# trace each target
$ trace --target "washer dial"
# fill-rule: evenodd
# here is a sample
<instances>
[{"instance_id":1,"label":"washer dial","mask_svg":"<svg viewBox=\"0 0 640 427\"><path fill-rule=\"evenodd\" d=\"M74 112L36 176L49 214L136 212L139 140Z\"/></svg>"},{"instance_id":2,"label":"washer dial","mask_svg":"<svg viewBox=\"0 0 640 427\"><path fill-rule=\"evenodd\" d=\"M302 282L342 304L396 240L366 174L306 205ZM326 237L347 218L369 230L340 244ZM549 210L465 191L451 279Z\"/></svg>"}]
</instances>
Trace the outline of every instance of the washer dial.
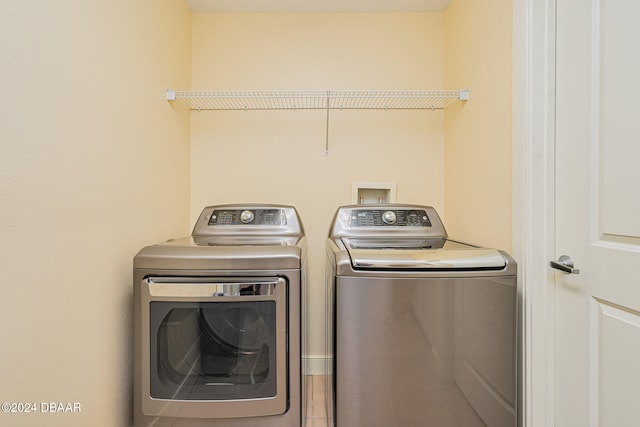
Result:
<instances>
[{"instance_id":1,"label":"washer dial","mask_svg":"<svg viewBox=\"0 0 640 427\"><path fill-rule=\"evenodd\" d=\"M391 211L385 211L382 216L382 219L385 224L391 225L396 223L397 219L395 212Z\"/></svg>"}]
</instances>

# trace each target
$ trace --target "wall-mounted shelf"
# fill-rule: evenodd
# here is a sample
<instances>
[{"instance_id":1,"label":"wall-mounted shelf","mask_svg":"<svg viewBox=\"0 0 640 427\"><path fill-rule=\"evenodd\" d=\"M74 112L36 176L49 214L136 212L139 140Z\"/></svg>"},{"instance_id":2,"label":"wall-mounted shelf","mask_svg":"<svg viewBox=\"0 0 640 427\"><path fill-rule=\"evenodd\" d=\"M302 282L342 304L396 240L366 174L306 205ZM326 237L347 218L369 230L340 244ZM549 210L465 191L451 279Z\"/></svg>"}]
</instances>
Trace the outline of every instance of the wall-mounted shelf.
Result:
<instances>
[{"instance_id":1,"label":"wall-mounted shelf","mask_svg":"<svg viewBox=\"0 0 640 427\"><path fill-rule=\"evenodd\" d=\"M454 102L469 100L469 88L461 90L399 91L188 91L166 90L166 99L171 102L176 102L184 105L191 110L199 111L208 110L228 110L235 111L262 110L326 110L325 155L329 154L329 127L331 110L439 110L444 109Z\"/></svg>"},{"instance_id":2,"label":"wall-mounted shelf","mask_svg":"<svg viewBox=\"0 0 640 427\"><path fill-rule=\"evenodd\" d=\"M180 91L167 89L166 94L167 100L177 102L197 111L206 110L295 110L302 109L333 110L358 109L387 110L397 110L444 109L452 103L458 101L466 101L469 97L469 89L457 90L409 91Z\"/></svg>"}]
</instances>

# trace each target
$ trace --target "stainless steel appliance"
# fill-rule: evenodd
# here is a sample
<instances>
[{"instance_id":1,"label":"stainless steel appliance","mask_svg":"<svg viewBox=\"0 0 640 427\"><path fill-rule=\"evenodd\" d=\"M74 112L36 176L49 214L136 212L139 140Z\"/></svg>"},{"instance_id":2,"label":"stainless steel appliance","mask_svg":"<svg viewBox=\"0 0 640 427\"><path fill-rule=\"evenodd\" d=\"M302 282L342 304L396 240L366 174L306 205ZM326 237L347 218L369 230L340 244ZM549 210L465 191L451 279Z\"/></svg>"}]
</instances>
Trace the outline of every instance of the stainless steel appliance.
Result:
<instances>
[{"instance_id":1,"label":"stainless steel appliance","mask_svg":"<svg viewBox=\"0 0 640 427\"><path fill-rule=\"evenodd\" d=\"M204 425L216 427L242 426L297 427L301 426L301 294L305 279L306 240L300 219L294 207L275 205L223 205L204 208L190 236L143 248L134 258L134 426L187 426Z\"/></svg>"},{"instance_id":2,"label":"stainless steel appliance","mask_svg":"<svg viewBox=\"0 0 640 427\"><path fill-rule=\"evenodd\" d=\"M374 427L474 426L513 427L517 425L516 372L516 264L506 252L465 244L449 239L439 216L432 207L409 205L353 205L339 208L333 221L327 243L327 283L331 302L328 317L333 324L328 327L327 342L334 355L333 368L328 385L335 386L335 399L328 402L337 427Z\"/></svg>"}]
</instances>

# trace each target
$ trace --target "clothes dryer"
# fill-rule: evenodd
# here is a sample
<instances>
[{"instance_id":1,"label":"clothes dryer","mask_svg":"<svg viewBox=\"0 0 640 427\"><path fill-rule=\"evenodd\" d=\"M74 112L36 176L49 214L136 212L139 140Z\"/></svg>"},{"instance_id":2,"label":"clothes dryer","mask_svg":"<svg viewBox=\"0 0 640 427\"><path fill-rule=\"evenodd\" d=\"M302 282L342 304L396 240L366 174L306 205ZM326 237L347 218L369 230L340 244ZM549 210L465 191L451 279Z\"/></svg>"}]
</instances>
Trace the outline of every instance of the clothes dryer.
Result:
<instances>
[{"instance_id":1,"label":"clothes dryer","mask_svg":"<svg viewBox=\"0 0 640 427\"><path fill-rule=\"evenodd\" d=\"M327 280L330 324L327 342L334 357L332 377L327 384L335 387L335 399L328 402L337 427L373 427L476 426L515 427L517 422L516 281L516 263L507 253L494 249L478 247L449 239L439 216L432 207L411 205L354 205L339 208L334 218L327 243Z\"/></svg>"},{"instance_id":2,"label":"clothes dryer","mask_svg":"<svg viewBox=\"0 0 640 427\"><path fill-rule=\"evenodd\" d=\"M197 426L227 427L234 426L299 427L301 423L301 291L305 283L306 241L301 220L294 207L277 205L223 205L204 208L190 236L143 248L134 258L134 426Z\"/></svg>"}]
</instances>

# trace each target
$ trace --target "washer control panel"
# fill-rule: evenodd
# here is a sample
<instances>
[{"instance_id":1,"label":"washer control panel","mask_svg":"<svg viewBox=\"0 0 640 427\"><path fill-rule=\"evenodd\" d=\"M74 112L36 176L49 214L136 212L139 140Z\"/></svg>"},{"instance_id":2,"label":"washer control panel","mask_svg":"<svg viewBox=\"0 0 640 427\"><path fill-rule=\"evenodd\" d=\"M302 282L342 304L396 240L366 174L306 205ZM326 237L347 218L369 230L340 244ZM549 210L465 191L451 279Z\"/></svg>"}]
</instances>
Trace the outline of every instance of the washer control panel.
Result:
<instances>
[{"instance_id":1,"label":"washer control panel","mask_svg":"<svg viewBox=\"0 0 640 427\"><path fill-rule=\"evenodd\" d=\"M432 227L431 222L425 210L413 209L406 210L402 209L355 209L351 211L349 222L349 227L373 227L396 226L427 227Z\"/></svg>"},{"instance_id":2,"label":"washer control panel","mask_svg":"<svg viewBox=\"0 0 640 427\"><path fill-rule=\"evenodd\" d=\"M430 206L406 204L390 204L368 205L359 204L338 207L329 232L329 238L384 238L397 239L401 238L438 239L447 239L447 234L443 224L436 210Z\"/></svg>"},{"instance_id":3,"label":"washer control panel","mask_svg":"<svg viewBox=\"0 0 640 427\"><path fill-rule=\"evenodd\" d=\"M223 209L219 210L213 210L208 222L208 226L221 225L256 225L283 226L287 226L287 219L283 209Z\"/></svg>"}]
</instances>

